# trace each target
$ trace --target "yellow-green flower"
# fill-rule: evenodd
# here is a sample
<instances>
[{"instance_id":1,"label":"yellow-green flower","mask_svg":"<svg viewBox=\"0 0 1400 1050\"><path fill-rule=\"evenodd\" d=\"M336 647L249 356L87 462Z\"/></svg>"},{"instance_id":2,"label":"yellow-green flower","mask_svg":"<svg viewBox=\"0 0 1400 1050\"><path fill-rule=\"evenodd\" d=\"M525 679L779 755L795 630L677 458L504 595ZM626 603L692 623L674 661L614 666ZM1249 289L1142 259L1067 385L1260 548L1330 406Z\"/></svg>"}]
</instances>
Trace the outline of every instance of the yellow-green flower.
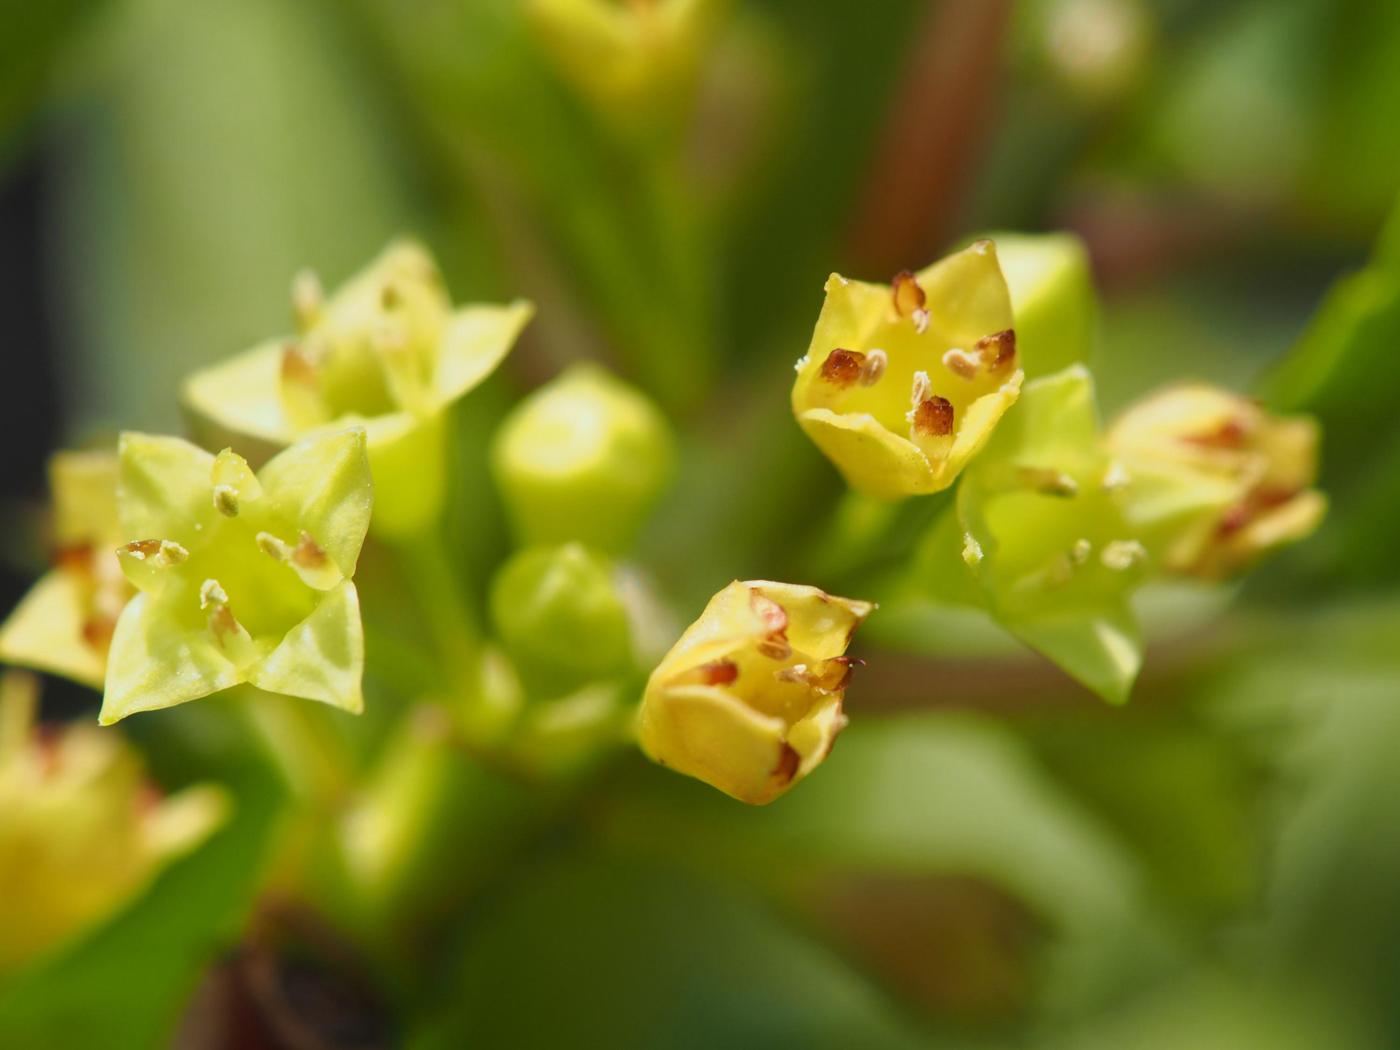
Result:
<instances>
[{"instance_id":1,"label":"yellow-green flower","mask_svg":"<svg viewBox=\"0 0 1400 1050\"><path fill-rule=\"evenodd\" d=\"M566 80L609 113L624 119L650 113L687 83L692 75L713 20L715 0L530 0L526 10L545 50Z\"/></svg>"},{"instance_id":2,"label":"yellow-green flower","mask_svg":"<svg viewBox=\"0 0 1400 1050\"><path fill-rule=\"evenodd\" d=\"M121 539L116 510L117 458L111 451L58 453L49 464L53 508L52 533L53 568L36 583L0 629L0 660L52 672L98 688L104 679L108 646L118 617L133 592L123 575L114 552Z\"/></svg>"},{"instance_id":3,"label":"yellow-green flower","mask_svg":"<svg viewBox=\"0 0 1400 1050\"><path fill-rule=\"evenodd\" d=\"M1318 426L1310 417L1275 417L1254 402L1204 384L1188 383L1169 388L1132 405L1117 418L1107 436L1107 444L1124 469L1140 486L1162 493L1212 493L1215 497L1165 514L1155 507L1158 526L1146 537L1159 552L1164 570L1213 580L1238 573L1270 550L1308 536L1324 516L1327 499L1312 487L1317 475Z\"/></svg>"},{"instance_id":4,"label":"yellow-green flower","mask_svg":"<svg viewBox=\"0 0 1400 1050\"><path fill-rule=\"evenodd\" d=\"M440 509L446 480L444 412L492 373L508 352L533 311L531 304L473 305L454 310L436 265L424 248L409 240L391 244L377 259L326 300L313 274L300 274L293 287L294 336L275 339L188 378L183 397L200 441L212 449L235 442L257 461L302 436L359 424L366 430L371 464L377 484L376 534L391 538L411 535L433 521Z\"/></svg>"},{"instance_id":5,"label":"yellow-green flower","mask_svg":"<svg viewBox=\"0 0 1400 1050\"><path fill-rule=\"evenodd\" d=\"M893 498L935 492L948 487L988 439L1000 418L1017 399L1023 377L1018 361L1011 302L992 241L981 241L915 274L901 273L890 286L867 284L833 274L827 281L825 302L807 354L798 362L791 406L800 424L853 488L871 496Z\"/></svg>"},{"instance_id":6,"label":"yellow-green flower","mask_svg":"<svg viewBox=\"0 0 1400 1050\"><path fill-rule=\"evenodd\" d=\"M123 571L140 593L123 610L111 643L100 722L110 724L133 713L174 706L245 682L270 692L321 701L357 714L362 708L363 639L356 588L351 580L371 514L371 483L363 429L321 433L278 454L255 475L243 458L227 449L215 456L178 438L126 433L120 440L119 513L125 545L117 550Z\"/></svg>"},{"instance_id":7,"label":"yellow-green flower","mask_svg":"<svg viewBox=\"0 0 1400 1050\"><path fill-rule=\"evenodd\" d=\"M610 553L627 551L671 476L674 458L673 439L665 417L649 398L596 365L584 364L573 366L522 401L502 424L492 445L492 469L521 544L547 544L578 541Z\"/></svg>"},{"instance_id":8,"label":"yellow-green flower","mask_svg":"<svg viewBox=\"0 0 1400 1050\"><path fill-rule=\"evenodd\" d=\"M46 955L107 918L138 893L167 862L198 845L224 817L228 803L223 792L211 786L192 787L163 799L147 783L138 757L118 734L79 724L41 735L32 724L37 688L33 679L13 673L0 680L0 974Z\"/></svg>"},{"instance_id":9,"label":"yellow-green flower","mask_svg":"<svg viewBox=\"0 0 1400 1050\"><path fill-rule=\"evenodd\" d=\"M873 608L869 603L830 596L814 587L764 581L735 582L717 594L656 668L648 681L640 715L640 745L653 760L701 780L742 801L763 805L778 797L823 761L846 720L841 707L853 662L845 654L853 633Z\"/></svg>"}]
</instances>

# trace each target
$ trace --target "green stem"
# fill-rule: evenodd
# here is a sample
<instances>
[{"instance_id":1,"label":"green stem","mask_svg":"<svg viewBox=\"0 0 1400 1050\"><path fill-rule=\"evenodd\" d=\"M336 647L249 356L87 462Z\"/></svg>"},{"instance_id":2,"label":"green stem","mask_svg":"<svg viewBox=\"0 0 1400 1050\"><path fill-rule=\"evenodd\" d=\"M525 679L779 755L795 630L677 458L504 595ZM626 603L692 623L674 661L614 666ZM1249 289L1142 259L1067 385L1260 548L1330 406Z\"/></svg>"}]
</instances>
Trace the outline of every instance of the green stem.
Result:
<instances>
[{"instance_id":1,"label":"green stem","mask_svg":"<svg viewBox=\"0 0 1400 1050\"><path fill-rule=\"evenodd\" d=\"M417 614L438 664L443 688L458 705L469 704L479 690L481 653L480 636L475 616L463 596L457 572L446 551L439 531L433 526L417 536L393 546L397 565L416 607Z\"/></svg>"}]
</instances>

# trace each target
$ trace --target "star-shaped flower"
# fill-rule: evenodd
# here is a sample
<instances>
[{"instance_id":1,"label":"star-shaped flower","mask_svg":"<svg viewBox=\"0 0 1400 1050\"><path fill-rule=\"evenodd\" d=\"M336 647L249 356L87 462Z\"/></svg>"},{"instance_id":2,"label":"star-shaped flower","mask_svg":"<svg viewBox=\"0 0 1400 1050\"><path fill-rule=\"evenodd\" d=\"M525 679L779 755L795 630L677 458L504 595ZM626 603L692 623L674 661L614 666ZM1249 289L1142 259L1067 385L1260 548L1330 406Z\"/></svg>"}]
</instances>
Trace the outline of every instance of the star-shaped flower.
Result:
<instances>
[{"instance_id":1,"label":"star-shaped flower","mask_svg":"<svg viewBox=\"0 0 1400 1050\"><path fill-rule=\"evenodd\" d=\"M171 707L245 682L267 691L320 701L357 714L362 708L363 639L357 592L351 579L370 519L371 487L365 432L359 428L326 433L302 441L274 457L255 475L243 458L227 449L215 456L179 438L128 433L121 436L118 507L125 544L118 551L123 571L139 592L121 613L111 644L100 722L107 725L136 712Z\"/></svg>"}]
</instances>

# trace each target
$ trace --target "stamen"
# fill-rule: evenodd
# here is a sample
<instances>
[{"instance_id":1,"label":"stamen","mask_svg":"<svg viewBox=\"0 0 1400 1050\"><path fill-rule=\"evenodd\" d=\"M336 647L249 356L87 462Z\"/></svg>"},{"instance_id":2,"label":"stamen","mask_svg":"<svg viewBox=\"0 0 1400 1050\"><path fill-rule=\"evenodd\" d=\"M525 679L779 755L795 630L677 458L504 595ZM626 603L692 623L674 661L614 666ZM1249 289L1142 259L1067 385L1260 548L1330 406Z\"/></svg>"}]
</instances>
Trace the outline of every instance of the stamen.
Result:
<instances>
[{"instance_id":1,"label":"stamen","mask_svg":"<svg viewBox=\"0 0 1400 1050\"><path fill-rule=\"evenodd\" d=\"M916 311L924 310L926 303L926 295L912 272L905 270L897 274L892 282L892 298L895 310L901 316L913 317ZM925 310L925 320L927 315Z\"/></svg>"},{"instance_id":2,"label":"stamen","mask_svg":"<svg viewBox=\"0 0 1400 1050\"><path fill-rule=\"evenodd\" d=\"M206 610L216 606L226 606L229 600L226 592L215 578L205 579L200 588L199 597L201 610Z\"/></svg>"},{"instance_id":3,"label":"stamen","mask_svg":"<svg viewBox=\"0 0 1400 1050\"><path fill-rule=\"evenodd\" d=\"M319 546L307 531L301 530L298 544L291 556L294 563L302 568L311 569L318 569L326 564L328 557L324 549Z\"/></svg>"},{"instance_id":4,"label":"stamen","mask_svg":"<svg viewBox=\"0 0 1400 1050\"><path fill-rule=\"evenodd\" d=\"M214 485L212 490L213 504L218 512L227 517L236 517L239 512L239 502L237 492L234 487L226 484Z\"/></svg>"},{"instance_id":5,"label":"stamen","mask_svg":"<svg viewBox=\"0 0 1400 1050\"><path fill-rule=\"evenodd\" d=\"M886 370L888 363L888 357L884 350L876 348L868 351L860 371L859 378L860 385L866 387L872 386L879 382Z\"/></svg>"},{"instance_id":6,"label":"stamen","mask_svg":"<svg viewBox=\"0 0 1400 1050\"><path fill-rule=\"evenodd\" d=\"M1100 555L1100 560L1105 567L1114 571L1124 571L1146 560L1147 552L1144 546L1137 540L1114 540L1106 544Z\"/></svg>"},{"instance_id":7,"label":"stamen","mask_svg":"<svg viewBox=\"0 0 1400 1050\"><path fill-rule=\"evenodd\" d=\"M962 378L970 381L976 378L983 366L983 359L981 353L975 350L970 353L960 348L951 348L942 356L942 363L953 372Z\"/></svg>"},{"instance_id":8,"label":"stamen","mask_svg":"<svg viewBox=\"0 0 1400 1050\"><path fill-rule=\"evenodd\" d=\"M1130 483L1131 477L1125 467L1119 462L1115 460L1110 463L1105 471L1101 483L1103 489L1110 492L1120 490Z\"/></svg>"},{"instance_id":9,"label":"stamen","mask_svg":"<svg viewBox=\"0 0 1400 1050\"><path fill-rule=\"evenodd\" d=\"M994 373L1004 372L1014 365L1016 358L1016 337L1014 329L1008 329L980 338L975 345L975 349L981 352L981 356L987 363L988 370Z\"/></svg>"},{"instance_id":10,"label":"stamen","mask_svg":"<svg viewBox=\"0 0 1400 1050\"><path fill-rule=\"evenodd\" d=\"M788 620L787 614L781 605L756 591L751 591L750 598L751 607L767 630L767 635L758 641L756 648L761 655L774 660L786 660L792 655L792 649L786 635Z\"/></svg>"},{"instance_id":11,"label":"stamen","mask_svg":"<svg viewBox=\"0 0 1400 1050\"><path fill-rule=\"evenodd\" d=\"M855 384L861 378L866 362L866 355L856 351L838 348L831 351L821 366L820 375L823 380L841 389L845 389Z\"/></svg>"},{"instance_id":12,"label":"stamen","mask_svg":"<svg viewBox=\"0 0 1400 1050\"><path fill-rule=\"evenodd\" d=\"M1018 473L1023 485L1034 489L1042 494L1062 498L1071 498L1077 495L1079 490L1077 481L1071 476L1063 472L1050 468L1022 467Z\"/></svg>"},{"instance_id":13,"label":"stamen","mask_svg":"<svg viewBox=\"0 0 1400 1050\"><path fill-rule=\"evenodd\" d=\"M911 409L915 409L933 395L931 380L927 372L920 370L914 373L911 389Z\"/></svg>"},{"instance_id":14,"label":"stamen","mask_svg":"<svg viewBox=\"0 0 1400 1050\"><path fill-rule=\"evenodd\" d=\"M125 544L117 550L118 556L147 564L155 568L163 568L180 564L189 558L189 551L177 542L168 540L146 539Z\"/></svg>"},{"instance_id":15,"label":"stamen","mask_svg":"<svg viewBox=\"0 0 1400 1050\"><path fill-rule=\"evenodd\" d=\"M296 325L299 330L305 332L319 322L324 302L324 292L318 275L309 268L295 274L292 285L292 301L293 313Z\"/></svg>"},{"instance_id":16,"label":"stamen","mask_svg":"<svg viewBox=\"0 0 1400 1050\"><path fill-rule=\"evenodd\" d=\"M962 560L970 567L976 567L984 559L984 552L978 540L968 532L964 536L964 544L962 550Z\"/></svg>"},{"instance_id":17,"label":"stamen","mask_svg":"<svg viewBox=\"0 0 1400 1050\"><path fill-rule=\"evenodd\" d=\"M737 664L730 660L722 659L709 662L683 672L673 677L668 684L675 686L693 684L709 686L721 686L730 684L738 678L739 672Z\"/></svg>"},{"instance_id":18,"label":"stamen","mask_svg":"<svg viewBox=\"0 0 1400 1050\"><path fill-rule=\"evenodd\" d=\"M1086 538L1080 538L1072 544L1069 554L1071 564L1075 566L1081 566L1087 562L1092 552L1092 543Z\"/></svg>"},{"instance_id":19,"label":"stamen","mask_svg":"<svg viewBox=\"0 0 1400 1050\"><path fill-rule=\"evenodd\" d=\"M950 436L954 431L955 414L953 406L947 399L935 395L920 403L911 413L911 425L915 434L932 437Z\"/></svg>"},{"instance_id":20,"label":"stamen","mask_svg":"<svg viewBox=\"0 0 1400 1050\"><path fill-rule=\"evenodd\" d=\"M286 543L276 536L266 531L260 531L256 536L256 541L260 549L269 556L280 562L286 562L290 560L293 554L293 549Z\"/></svg>"}]
</instances>

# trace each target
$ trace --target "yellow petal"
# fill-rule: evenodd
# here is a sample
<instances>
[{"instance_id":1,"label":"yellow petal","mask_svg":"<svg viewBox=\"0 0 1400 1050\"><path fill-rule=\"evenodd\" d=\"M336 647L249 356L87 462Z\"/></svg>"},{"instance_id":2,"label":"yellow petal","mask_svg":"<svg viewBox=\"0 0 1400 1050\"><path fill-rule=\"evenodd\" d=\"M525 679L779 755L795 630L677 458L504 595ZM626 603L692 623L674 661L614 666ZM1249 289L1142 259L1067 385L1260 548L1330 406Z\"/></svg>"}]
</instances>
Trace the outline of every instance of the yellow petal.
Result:
<instances>
[{"instance_id":1,"label":"yellow petal","mask_svg":"<svg viewBox=\"0 0 1400 1050\"><path fill-rule=\"evenodd\" d=\"M269 692L322 702L357 715L363 710L361 683L364 660L364 646L357 591L347 579L325 595L315 610L303 621L291 629L277 647L260 663L250 669L247 679L250 684Z\"/></svg>"},{"instance_id":2,"label":"yellow petal","mask_svg":"<svg viewBox=\"0 0 1400 1050\"><path fill-rule=\"evenodd\" d=\"M0 661L51 672L94 687L101 687L106 667L105 651L91 645L83 638L83 625L88 615L84 585L72 574L62 569L51 571L39 579L0 628Z\"/></svg>"}]
</instances>

